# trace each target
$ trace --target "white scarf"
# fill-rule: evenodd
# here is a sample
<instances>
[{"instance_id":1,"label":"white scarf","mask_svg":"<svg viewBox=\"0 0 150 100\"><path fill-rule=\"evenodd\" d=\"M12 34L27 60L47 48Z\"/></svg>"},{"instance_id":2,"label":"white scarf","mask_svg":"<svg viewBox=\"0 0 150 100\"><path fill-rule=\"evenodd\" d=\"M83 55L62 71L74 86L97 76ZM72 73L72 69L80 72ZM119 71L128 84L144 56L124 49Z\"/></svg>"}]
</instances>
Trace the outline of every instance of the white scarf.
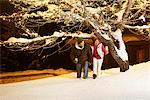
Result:
<instances>
[{"instance_id":1,"label":"white scarf","mask_svg":"<svg viewBox=\"0 0 150 100\"><path fill-rule=\"evenodd\" d=\"M84 48L84 44L81 48L77 42L76 41L75 46L76 48L82 50ZM83 40L83 42L84 42L84 41Z\"/></svg>"}]
</instances>

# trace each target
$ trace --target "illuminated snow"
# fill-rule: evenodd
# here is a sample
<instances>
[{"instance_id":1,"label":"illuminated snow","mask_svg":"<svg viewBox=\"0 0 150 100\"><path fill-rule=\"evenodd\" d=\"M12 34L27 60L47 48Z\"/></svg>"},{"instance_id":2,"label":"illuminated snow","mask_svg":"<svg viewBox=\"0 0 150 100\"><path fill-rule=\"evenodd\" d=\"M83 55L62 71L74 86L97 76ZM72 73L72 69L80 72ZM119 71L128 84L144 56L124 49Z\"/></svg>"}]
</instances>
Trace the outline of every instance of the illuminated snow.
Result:
<instances>
[{"instance_id":1,"label":"illuminated snow","mask_svg":"<svg viewBox=\"0 0 150 100\"><path fill-rule=\"evenodd\" d=\"M102 71L101 77L100 77L96 79L92 79L92 72L89 73L89 78L87 79L78 79L75 77L76 73L67 74L56 77L42 79L30 81L7 84L0 85L0 98L3 100L150 100L150 94L149 96L150 90L150 61L148 62L132 66L131 65L129 70L125 72L119 72L119 68L116 68Z\"/></svg>"},{"instance_id":2,"label":"illuminated snow","mask_svg":"<svg viewBox=\"0 0 150 100\"><path fill-rule=\"evenodd\" d=\"M122 34L120 29L117 29L116 31L112 33L112 35L115 39L119 41L119 48L118 50L116 46L115 48L117 52L117 53L122 60L124 61L128 60L128 55L126 51L126 48L124 42L122 38Z\"/></svg>"}]
</instances>

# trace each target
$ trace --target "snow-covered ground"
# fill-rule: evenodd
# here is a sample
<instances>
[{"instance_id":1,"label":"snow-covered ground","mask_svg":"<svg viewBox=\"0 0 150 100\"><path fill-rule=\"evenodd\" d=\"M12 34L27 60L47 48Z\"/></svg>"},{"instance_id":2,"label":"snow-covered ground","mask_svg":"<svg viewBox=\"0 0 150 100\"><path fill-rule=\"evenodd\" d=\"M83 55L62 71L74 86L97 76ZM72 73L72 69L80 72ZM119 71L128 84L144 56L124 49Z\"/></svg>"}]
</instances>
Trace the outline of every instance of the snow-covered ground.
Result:
<instances>
[{"instance_id":1,"label":"snow-covered ground","mask_svg":"<svg viewBox=\"0 0 150 100\"><path fill-rule=\"evenodd\" d=\"M132 66L131 65L129 70L125 72L119 72L119 68L116 68L102 71L102 76L94 80L91 76L92 76L92 72L89 73L89 78L87 79L76 79L76 73L67 74L55 77L41 79L37 80L21 82L8 84L4 84L0 85L0 100L150 100L150 61L148 62Z\"/></svg>"}]
</instances>

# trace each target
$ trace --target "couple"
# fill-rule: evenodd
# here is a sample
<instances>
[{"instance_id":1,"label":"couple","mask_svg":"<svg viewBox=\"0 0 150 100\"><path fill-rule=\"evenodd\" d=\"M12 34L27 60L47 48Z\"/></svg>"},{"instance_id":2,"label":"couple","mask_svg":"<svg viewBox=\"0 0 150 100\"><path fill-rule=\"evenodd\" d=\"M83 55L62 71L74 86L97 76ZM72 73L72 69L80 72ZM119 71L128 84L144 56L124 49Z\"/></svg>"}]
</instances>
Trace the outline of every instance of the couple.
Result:
<instances>
[{"instance_id":1,"label":"couple","mask_svg":"<svg viewBox=\"0 0 150 100\"><path fill-rule=\"evenodd\" d=\"M74 46L72 47L70 55L71 56L71 60L76 64L77 78L81 78L82 68L83 68L84 73L83 77L84 79L88 78L88 66L90 66L93 62L93 79L96 79L97 75L98 75L100 70L101 70L101 68L103 61L104 55L108 54L108 49L107 45L105 48L104 45L95 37L91 40L93 40L93 44L91 46L88 44L84 42L83 38L77 38L77 40Z\"/></svg>"}]
</instances>

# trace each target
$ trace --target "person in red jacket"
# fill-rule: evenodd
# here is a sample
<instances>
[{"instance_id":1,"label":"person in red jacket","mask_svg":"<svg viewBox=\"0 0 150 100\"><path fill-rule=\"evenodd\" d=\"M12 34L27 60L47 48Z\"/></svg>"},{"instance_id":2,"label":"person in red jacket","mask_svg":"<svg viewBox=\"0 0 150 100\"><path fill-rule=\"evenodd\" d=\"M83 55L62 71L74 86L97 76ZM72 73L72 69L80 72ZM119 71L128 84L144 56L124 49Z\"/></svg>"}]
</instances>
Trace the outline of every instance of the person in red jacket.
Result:
<instances>
[{"instance_id":1,"label":"person in red jacket","mask_svg":"<svg viewBox=\"0 0 150 100\"><path fill-rule=\"evenodd\" d=\"M92 50L93 62L93 79L97 79L96 78L99 74L101 70L101 68L104 58L104 56L108 54L108 46L104 46L100 40L98 40L95 36L93 39L93 45L91 45Z\"/></svg>"}]
</instances>

